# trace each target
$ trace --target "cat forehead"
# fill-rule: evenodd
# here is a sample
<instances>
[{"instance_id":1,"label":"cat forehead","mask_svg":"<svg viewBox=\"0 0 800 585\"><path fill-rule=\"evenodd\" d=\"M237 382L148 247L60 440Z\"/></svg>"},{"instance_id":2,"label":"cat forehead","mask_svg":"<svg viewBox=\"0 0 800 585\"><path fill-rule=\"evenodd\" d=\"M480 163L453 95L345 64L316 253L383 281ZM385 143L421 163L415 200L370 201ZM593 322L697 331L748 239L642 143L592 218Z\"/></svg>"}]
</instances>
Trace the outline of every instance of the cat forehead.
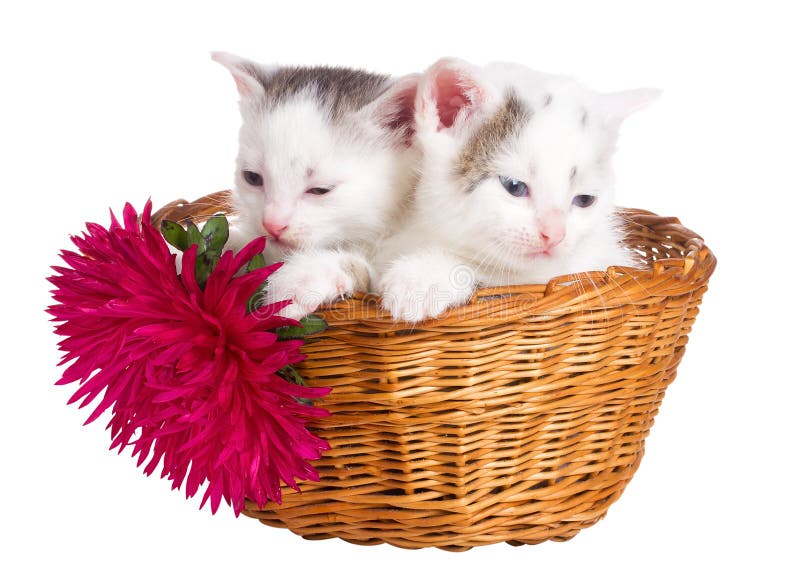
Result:
<instances>
[{"instance_id":1,"label":"cat forehead","mask_svg":"<svg viewBox=\"0 0 800 585\"><path fill-rule=\"evenodd\" d=\"M387 88L389 76L341 67L313 66L315 67L282 67L267 71L253 66L248 71L262 86L264 91L261 97L261 107L270 109L298 98L311 98L322 104L334 120L346 112L356 111L371 102Z\"/></svg>"},{"instance_id":2,"label":"cat forehead","mask_svg":"<svg viewBox=\"0 0 800 585\"><path fill-rule=\"evenodd\" d=\"M309 144L328 141L332 138L334 127L326 107L310 96L296 96L296 98L276 105L271 108L257 111L252 121L258 132L268 140L289 143L296 141Z\"/></svg>"},{"instance_id":3,"label":"cat forehead","mask_svg":"<svg viewBox=\"0 0 800 585\"><path fill-rule=\"evenodd\" d=\"M524 97L520 96L518 87L509 90L498 109L477 127L460 152L455 167L455 173L469 190L494 173L499 159L516 159L545 171L562 172L564 168L571 169L595 155L605 142L603 128L596 123L597 116L592 115L590 101L579 91L575 91L568 81L531 86Z\"/></svg>"},{"instance_id":4,"label":"cat forehead","mask_svg":"<svg viewBox=\"0 0 800 585\"><path fill-rule=\"evenodd\" d=\"M546 172L550 169L559 173L566 167L580 166L590 158L597 157L608 143L609 135L588 109L580 103L556 103L557 97L550 97L550 105L541 109L537 113L516 135L508 150L517 153L520 158L532 162L535 171Z\"/></svg>"},{"instance_id":5,"label":"cat forehead","mask_svg":"<svg viewBox=\"0 0 800 585\"><path fill-rule=\"evenodd\" d=\"M531 109L519 99L512 90L507 95L499 108L485 121L479 126L467 141L456 162L455 171L456 175L464 181L469 190L491 173L494 158L497 153L512 141L513 137L519 134L526 123L528 123L533 113Z\"/></svg>"},{"instance_id":6,"label":"cat forehead","mask_svg":"<svg viewBox=\"0 0 800 585\"><path fill-rule=\"evenodd\" d=\"M301 99L291 100L270 109L254 109L245 115L240 135L240 149L242 158L254 165L285 166L286 161L301 161L305 164L312 164L323 155L337 151L338 134L327 114L317 101L309 97Z\"/></svg>"}]
</instances>

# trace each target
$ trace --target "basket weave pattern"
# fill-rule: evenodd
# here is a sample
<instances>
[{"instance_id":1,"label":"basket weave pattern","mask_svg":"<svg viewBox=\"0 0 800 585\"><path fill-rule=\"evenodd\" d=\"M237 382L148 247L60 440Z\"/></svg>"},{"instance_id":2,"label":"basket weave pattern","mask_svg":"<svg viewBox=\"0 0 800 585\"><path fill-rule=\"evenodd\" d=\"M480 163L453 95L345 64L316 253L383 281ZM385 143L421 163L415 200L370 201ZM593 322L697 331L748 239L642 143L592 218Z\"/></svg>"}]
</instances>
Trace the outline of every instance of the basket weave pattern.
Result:
<instances>
[{"instance_id":1,"label":"basket weave pattern","mask_svg":"<svg viewBox=\"0 0 800 585\"><path fill-rule=\"evenodd\" d=\"M339 538L359 544L388 543L405 548L438 547L456 551L490 543L533 544L548 540L566 540L602 518L633 476L644 454L644 443L666 389L674 378L716 259L700 238L677 221L639 210L622 210L628 229L628 242L648 263L647 269L616 268L601 272L555 279L546 285L519 286L480 290L468 305L451 310L438 319L413 326L392 321L374 296L360 294L319 311L331 327L304 348L309 358L298 369L309 385L334 387L332 393L318 403L332 414L312 429L332 446L315 465L322 480L301 484L302 494L285 489L283 504L260 509L249 503L244 513L271 526L286 527L308 539ZM202 219L215 212L228 211L226 191L189 204L182 200L166 206L153 219Z\"/></svg>"}]
</instances>

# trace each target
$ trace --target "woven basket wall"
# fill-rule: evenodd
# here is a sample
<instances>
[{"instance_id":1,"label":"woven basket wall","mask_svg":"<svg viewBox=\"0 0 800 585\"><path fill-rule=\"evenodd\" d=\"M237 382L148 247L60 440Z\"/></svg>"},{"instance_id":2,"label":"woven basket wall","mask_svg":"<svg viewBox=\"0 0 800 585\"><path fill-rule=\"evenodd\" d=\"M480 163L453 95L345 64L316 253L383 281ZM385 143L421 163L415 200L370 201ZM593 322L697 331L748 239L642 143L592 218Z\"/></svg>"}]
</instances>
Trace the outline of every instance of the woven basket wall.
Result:
<instances>
[{"instance_id":1,"label":"woven basket wall","mask_svg":"<svg viewBox=\"0 0 800 585\"><path fill-rule=\"evenodd\" d=\"M334 387L332 393L319 403L332 414L313 429L332 446L316 464L322 481L301 484L302 494L285 489L283 505L259 509L250 503L244 513L271 526L286 527L308 539L338 537L357 544L387 543L406 548L439 547L454 551L491 543L533 544L548 540L565 540L601 519L623 491L642 459L645 441L666 389L675 376L716 259L700 238L676 220L637 210L621 210L627 219L629 244L647 259L649 270L620 269L556 279L549 284L480 290L469 305L453 309L440 318L412 327L391 320L373 296L358 295L320 311L331 327L305 348L308 358L299 370L309 385ZM164 207L153 219L199 219L228 209L228 192L220 192L189 204L182 200Z\"/></svg>"}]
</instances>

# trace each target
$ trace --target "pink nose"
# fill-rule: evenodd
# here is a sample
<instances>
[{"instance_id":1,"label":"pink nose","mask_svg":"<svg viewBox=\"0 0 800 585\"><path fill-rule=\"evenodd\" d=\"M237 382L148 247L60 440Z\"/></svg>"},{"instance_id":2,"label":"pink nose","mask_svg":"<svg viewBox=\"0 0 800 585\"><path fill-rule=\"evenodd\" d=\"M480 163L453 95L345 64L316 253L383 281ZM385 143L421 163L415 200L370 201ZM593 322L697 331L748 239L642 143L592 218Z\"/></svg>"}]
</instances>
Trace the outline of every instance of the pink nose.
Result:
<instances>
[{"instance_id":1,"label":"pink nose","mask_svg":"<svg viewBox=\"0 0 800 585\"><path fill-rule=\"evenodd\" d=\"M285 232L288 227L287 225L269 223L265 221L262 224L264 228L271 236L277 240Z\"/></svg>"},{"instance_id":2,"label":"pink nose","mask_svg":"<svg viewBox=\"0 0 800 585\"><path fill-rule=\"evenodd\" d=\"M537 220L537 224L544 246L549 249L560 243L565 238L565 219L563 211L553 209L540 214Z\"/></svg>"}]
</instances>

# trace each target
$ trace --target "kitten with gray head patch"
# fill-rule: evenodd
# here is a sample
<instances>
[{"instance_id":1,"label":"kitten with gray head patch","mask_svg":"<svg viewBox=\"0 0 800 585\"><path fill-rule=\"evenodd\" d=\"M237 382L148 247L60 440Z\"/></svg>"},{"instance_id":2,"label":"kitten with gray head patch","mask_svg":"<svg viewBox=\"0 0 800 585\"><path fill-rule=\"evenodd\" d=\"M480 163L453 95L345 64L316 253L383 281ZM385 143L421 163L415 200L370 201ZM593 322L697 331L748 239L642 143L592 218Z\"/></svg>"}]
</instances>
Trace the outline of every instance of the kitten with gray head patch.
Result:
<instances>
[{"instance_id":1,"label":"kitten with gray head patch","mask_svg":"<svg viewBox=\"0 0 800 585\"><path fill-rule=\"evenodd\" d=\"M269 281L265 302L291 299L293 303L282 312L297 319L315 310L321 304L369 287L369 266L366 259L393 219L411 188L415 158L412 144L414 99L419 76L412 75L397 79L358 70L334 67L283 67L262 65L225 53L212 53L212 58L226 67L234 77L239 93L242 119L233 199L232 246L239 247L256 236L267 235L266 259L285 262Z\"/></svg>"},{"instance_id":2,"label":"kitten with gray head patch","mask_svg":"<svg viewBox=\"0 0 800 585\"><path fill-rule=\"evenodd\" d=\"M621 243L622 234L613 203L614 193L611 163L620 124L628 115L656 99L659 91L644 89L608 94L596 93L568 78L535 72L516 64L494 64L481 68L453 58L434 63L421 80L416 99L416 140L421 151L420 175L410 216L398 233L386 240L377 257L383 305L396 319L414 322L436 316L449 307L468 301L476 287L546 282L555 276L636 264L634 257Z\"/></svg>"}]
</instances>

